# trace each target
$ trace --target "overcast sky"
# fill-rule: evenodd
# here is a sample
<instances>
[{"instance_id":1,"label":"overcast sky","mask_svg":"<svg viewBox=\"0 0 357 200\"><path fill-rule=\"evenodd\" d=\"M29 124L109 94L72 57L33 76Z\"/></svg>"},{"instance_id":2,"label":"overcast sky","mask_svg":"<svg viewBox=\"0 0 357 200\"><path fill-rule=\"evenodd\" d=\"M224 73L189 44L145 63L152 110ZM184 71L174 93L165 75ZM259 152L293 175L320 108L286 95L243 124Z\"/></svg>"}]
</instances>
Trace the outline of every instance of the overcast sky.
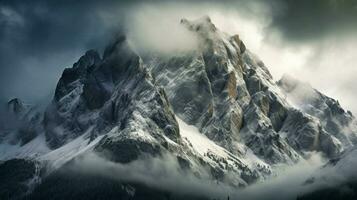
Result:
<instances>
[{"instance_id":1,"label":"overcast sky","mask_svg":"<svg viewBox=\"0 0 357 200\"><path fill-rule=\"evenodd\" d=\"M136 41L144 41L154 44L161 38L168 38L173 35L170 24L177 23L181 17L194 18L204 15L209 15L214 23L222 30L231 34L238 33L251 51L256 54L263 60L277 81L285 73L289 73L299 79L309 82L312 86L333 97L338 99L342 105L357 114L357 106L354 102L357 98L357 36L357 1L351 0L279 0L203 1L199 0L191 1L113 1L77 0L39 1L0 0L0 100L6 100L15 96L30 101L51 97L53 91L63 69L71 66L87 49L97 49L101 51L104 45L110 41L119 31L127 34Z\"/></svg>"}]
</instances>

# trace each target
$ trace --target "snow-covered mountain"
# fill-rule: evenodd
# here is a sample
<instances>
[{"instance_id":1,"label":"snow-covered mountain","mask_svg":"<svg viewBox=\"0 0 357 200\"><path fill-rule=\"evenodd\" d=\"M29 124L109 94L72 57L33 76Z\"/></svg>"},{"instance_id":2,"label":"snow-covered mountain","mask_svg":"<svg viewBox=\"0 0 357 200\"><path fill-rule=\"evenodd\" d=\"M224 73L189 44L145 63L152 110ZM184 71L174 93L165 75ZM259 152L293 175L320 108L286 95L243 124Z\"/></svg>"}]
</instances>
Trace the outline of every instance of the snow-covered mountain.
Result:
<instances>
[{"instance_id":1,"label":"snow-covered mountain","mask_svg":"<svg viewBox=\"0 0 357 200\"><path fill-rule=\"evenodd\" d=\"M226 183L235 187L242 187L259 181L263 181L275 172L275 167L283 165L293 165L300 160L305 159L309 151L320 151L328 158L336 158L346 149L352 148L356 141L356 121L351 112L343 110L337 101L322 94L308 85L288 76L284 77L276 83L263 62L247 49L238 35L229 35L218 30L208 16L192 21L183 18L180 24L198 38L199 48L177 53L173 55L149 53L141 56L133 50L125 36L120 36L105 49L103 56L94 50L87 51L71 68L65 69L56 87L54 98L43 113L27 107L17 99L9 101L9 109L22 123L0 132L0 159L7 165L15 159L21 159L34 163L35 169L39 167L46 172L39 176L36 170L30 172L45 181L77 158L92 153L115 163L126 164L147 157L158 157L169 156L175 159L180 168L193 174L198 178L207 176L218 183Z\"/></svg>"}]
</instances>

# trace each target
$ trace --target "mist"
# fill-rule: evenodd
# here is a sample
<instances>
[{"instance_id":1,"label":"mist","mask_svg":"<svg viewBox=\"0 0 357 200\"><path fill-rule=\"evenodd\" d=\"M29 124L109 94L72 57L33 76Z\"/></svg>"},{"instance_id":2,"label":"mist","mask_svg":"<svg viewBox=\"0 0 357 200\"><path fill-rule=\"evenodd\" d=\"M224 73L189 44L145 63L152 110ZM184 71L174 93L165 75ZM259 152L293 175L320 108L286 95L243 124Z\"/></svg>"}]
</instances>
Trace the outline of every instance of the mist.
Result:
<instances>
[{"instance_id":1,"label":"mist","mask_svg":"<svg viewBox=\"0 0 357 200\"><path fill-rule=\"evenodd\" d=\"M263 182L259 182L251 185L245 188L238 188L232 187L229 183L217 182L211 177L208 169L200 168L200 177L194 175L191 170L183 170L179 165L176 159L168 154L161 157L152 157L148 156L131 162L127 164L115 163L93 153L87 154L76 159L72 164L68 172L82 173L92 175L99 175L106 178L120 182L125 182L142 183L150 187L170 192L176 194L211 198L225 199L229 196L232 199L240 199L244 200L259 199L265 199L269 200L280 199L293 199L323 186L316 184L313 187L304 183L319 172L320 167L326 162L322 156L315 152L311 152L310 158L306 160L302 160L294 166L285 165L278 168L275 174Z\"/></svg>"},{"instance_id":2,"label":"mist","mask_svg":"<svg viewBox=\"0 0 357 200\"><path fill-rule=\"evenodd\" d=\"M171 54L195 50L198 46L198 38L196 38L195 34L190 31L179 22L184 17L177 13L173 13L166 9L147 5L129 12L130 20L126 24L128 39L134 49L140 53L150 52L166 54Z\"/></svg>"}]
</instances>

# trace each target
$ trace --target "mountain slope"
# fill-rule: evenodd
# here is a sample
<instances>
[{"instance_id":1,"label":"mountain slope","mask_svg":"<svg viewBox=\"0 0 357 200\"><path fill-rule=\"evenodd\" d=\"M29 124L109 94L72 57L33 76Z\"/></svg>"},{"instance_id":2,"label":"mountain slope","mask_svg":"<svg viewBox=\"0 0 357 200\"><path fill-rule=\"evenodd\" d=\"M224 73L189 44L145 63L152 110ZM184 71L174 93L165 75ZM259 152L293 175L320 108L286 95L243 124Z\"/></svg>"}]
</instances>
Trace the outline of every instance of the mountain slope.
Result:
<instances>
[{"instance_id":1,"label":"mountain slope","mask_svg":"<svg viewBox=\"0 0 357 200\"><path fill-rule=\"evenodd\" d=\"M309 84L299 81L292 77L288 75L284 75L278 82L278 84L283 91L287 99L293 106L314 117L319 119L322 127L328 132L337 138L343 143L345 147L349 147L354 145L356 141L356 123L355 118L350 111L346 111L340 106L339 102L331 98L312 88Z\"/></svg>"}]
</instances>

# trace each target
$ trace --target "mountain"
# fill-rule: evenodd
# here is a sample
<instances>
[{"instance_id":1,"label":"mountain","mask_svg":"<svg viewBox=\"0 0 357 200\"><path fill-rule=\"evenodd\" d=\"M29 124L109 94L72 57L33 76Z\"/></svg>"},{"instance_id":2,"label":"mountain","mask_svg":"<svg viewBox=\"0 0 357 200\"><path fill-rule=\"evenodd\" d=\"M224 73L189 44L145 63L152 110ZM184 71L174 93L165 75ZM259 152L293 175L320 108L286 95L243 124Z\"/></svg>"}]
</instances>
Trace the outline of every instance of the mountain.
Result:
<instances>
[{"instance_id":1,"label":"mountain","mask_svg":"<svg viewBox=\"0 0 357 200\"><path fill-rule=\"evenodd\" d=\"M64 70L55 90L54 98L43 113L36 108L25 108L19 99L9 101L9 111L20 118L24 126L14 126L11 131L5 130L1 131L0 158L3 162L0 167L5 172L14 165L13 169L22 170L18 162L30 163L37 170L30 170L26 185L24 179L12 181L15 189L17 183L24 187L16 198L46 199L49 195L60 192L58 199L69 198L64 191L75 186L67 183L73 180L76 186L83 184L89 187L78 192L74 198L78 199L84 193L100 194L101 189L107 193L115 191L95 184L95 180L101 180L104 185L110 185L123 189L116 194L122 197L140 199L147 191L151 194L158 192L151 199L166 198L168 191L149 185L142 186L138 181L127 180L116 184L102 177L81 175L78 177L61 175L66 169L70 169L87 156L94 154L116 166L126 166L148 158L168 158L176 166L175 170L185 174L191 174L195 179L208 180L216 184L226 184L238 188L262 181L277 173L276 168L282 165L293 165L299 161L306 159L310 151L318 151L328 158L332 159L340 156L343 151L354 146L357 130L355 126L356 122L351 112L343 110L337 101L322 94L308 85L286 75L276 83L268 69L258 57L249 51L238 35L231 36L218 30L208 16L197 20L181 19L181 26L196 36L198 41L198 48L170 55L157 53L138 54L131 47L127 37L120 36L106 48L102 56L95 50L88 51L71 67ZM5 198L16 192L11 186L0 191L0 197ZM26 109L30 109L35 115L24 114ZM106 198L115 198L114 194ZM35 177L39 181L31 181Z\"/></svg>"}]
</instances>

